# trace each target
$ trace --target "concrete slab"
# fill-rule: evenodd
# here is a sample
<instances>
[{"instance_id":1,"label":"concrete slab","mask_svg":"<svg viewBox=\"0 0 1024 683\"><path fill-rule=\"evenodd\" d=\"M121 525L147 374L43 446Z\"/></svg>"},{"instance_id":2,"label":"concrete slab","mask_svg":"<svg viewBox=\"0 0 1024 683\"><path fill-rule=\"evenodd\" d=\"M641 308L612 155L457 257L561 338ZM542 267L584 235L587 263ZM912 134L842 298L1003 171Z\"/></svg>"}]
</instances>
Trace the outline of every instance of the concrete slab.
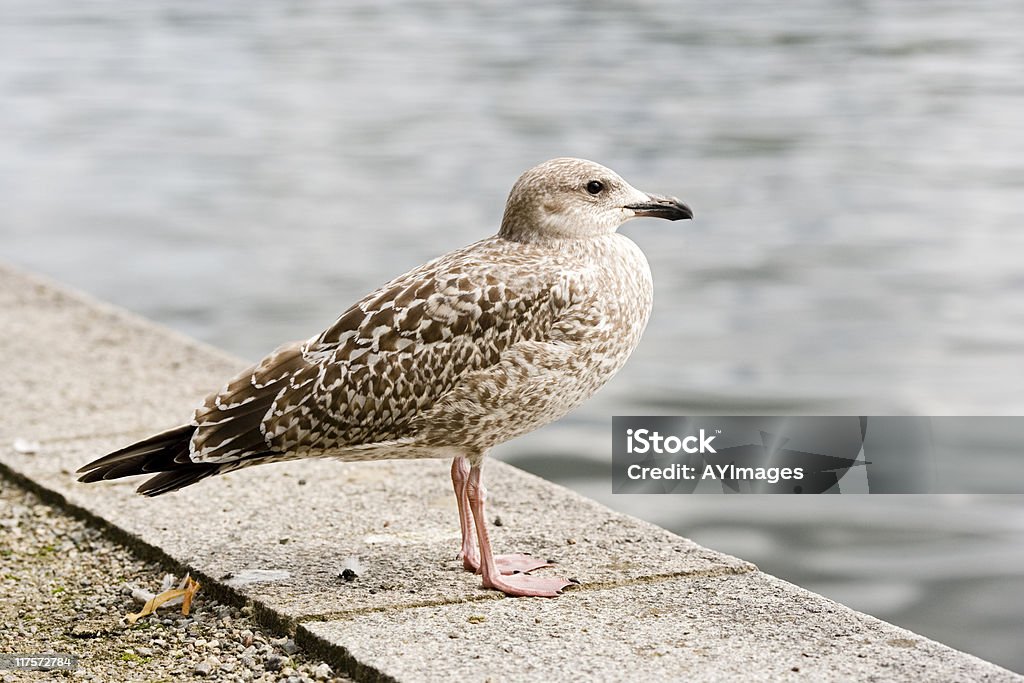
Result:
<instances>
[{"instance_id":1,"label":"concrete slab","mask_svg":"<svg viewBox=\"0 0 1024 683\"><path fill-rule=\"evenodd\" d=\"M554 600L503 600L363 614L328 622L301 624L296 642L324 652L344 646L334 657L349 657L365 666L364 679L435 681L465 680L494 681L874 681L1021 681L1016 674L845 607L764 573L646 582L606 590L574 592Z\"/></svg>"},{"instance_id":2,"label":"concrete slab","mask_svg":"<svg viewBox=\"0 0 1024 683\"><path fill-rule=\"evenodd\" d=\"M0 357L4 357L4 386L0 394L0 443L20 439L34 441L116 433L140 435L176 425L187 419L201 396L219 387L228 376L246 366L240 360L86 296L61 290L33 277L0 266Z\"/></svg>"},{"instance_id":3,"label":"concrete slab","mask_svg":"<svg viewBox=\"0 0 1024 683\"><path fill-rule=\"evenodd\" d=\"M301 461L260 466L211 479L173 494L149 499L133 493L141 478L85 485L74 481L73 470L91 459L124 444L123 439L103 438L46 444L38 454L18 453L8 446L0 450L0 464L63 496L67 501L165 551L170 557L212 578L234 584L247 597L258 601L282 619L296 621L361 611L501 597L498 593L481 589L479 579L463 571L455 558L459 543L458 518L446 461L399 461L368 463ZM754 565L708 549L642 521L615 512L560 487L497 461L487 467L490 512L503 523L493 528L493 541L499 549L526 551L557 562L559 571L590 589L662 576L752 572ZM349 558L358 558L359 578L348 583L339 576Z\"/></svg>"}]
</instances>

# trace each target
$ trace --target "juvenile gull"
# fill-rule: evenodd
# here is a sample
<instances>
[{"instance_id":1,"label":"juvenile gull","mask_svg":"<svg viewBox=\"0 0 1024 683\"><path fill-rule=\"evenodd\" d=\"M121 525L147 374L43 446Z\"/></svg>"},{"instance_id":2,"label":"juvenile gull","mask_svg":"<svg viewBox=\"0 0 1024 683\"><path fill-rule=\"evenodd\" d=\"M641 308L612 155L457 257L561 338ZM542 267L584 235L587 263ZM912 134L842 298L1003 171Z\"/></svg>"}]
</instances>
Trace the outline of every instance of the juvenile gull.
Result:
<instances>
[{"instance_id":1,"label":"juvenile gull","mask_svg":"<svg viewBox=\"0 0 1024 683\"><path fill-rule=\"evenodd\" d=\"M81 467L81 481L88 482L156 472L137 491L151 497L185 487L205 478L256 464L309 457L327 457L350 461L396 458L452 458L451 476L458 505L462 540L460 555L466 569L482 574L483 585L516 596L554 596L569 583L561 578L527 574L548 564L525 554L494 556L486 527L481 465L490 448L560 418L589 397L620 369L640 339L651 310L653 289L649 265L637 245L615 231L623 222L642 215L672 220L693 218L691 210L677 199L640 192L604 166L581 159L557 158L526 171L512 187L498 234L447 254L399 276L350 307L328 330L306 341L285 344L207 397L188 423L126 447Z\"/></svg>"}]
</instances>

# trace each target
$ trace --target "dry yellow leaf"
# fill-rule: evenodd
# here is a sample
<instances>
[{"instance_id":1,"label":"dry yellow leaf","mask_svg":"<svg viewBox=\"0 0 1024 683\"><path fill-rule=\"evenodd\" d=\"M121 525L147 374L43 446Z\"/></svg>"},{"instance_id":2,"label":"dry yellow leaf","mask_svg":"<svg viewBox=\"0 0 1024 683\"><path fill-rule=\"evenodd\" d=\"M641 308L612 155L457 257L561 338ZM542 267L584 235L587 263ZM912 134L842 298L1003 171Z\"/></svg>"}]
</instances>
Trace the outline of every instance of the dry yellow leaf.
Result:
<instances>
[{"instance_id":1,"label":"dry yellow leaf","mask_svg":"<svg viewBox=\"0 0 1024 683\"><path fill-rule=\"evenodd\" d=\"M177 589L166 590L147 601L140 612L128 614L126 618L130 624L134 625L139 619L153 613L163 604L176 598L182 597L182 614L187 616L190 610L192 599L202 585L187 575Z\"/></svg>"}]
</instances>

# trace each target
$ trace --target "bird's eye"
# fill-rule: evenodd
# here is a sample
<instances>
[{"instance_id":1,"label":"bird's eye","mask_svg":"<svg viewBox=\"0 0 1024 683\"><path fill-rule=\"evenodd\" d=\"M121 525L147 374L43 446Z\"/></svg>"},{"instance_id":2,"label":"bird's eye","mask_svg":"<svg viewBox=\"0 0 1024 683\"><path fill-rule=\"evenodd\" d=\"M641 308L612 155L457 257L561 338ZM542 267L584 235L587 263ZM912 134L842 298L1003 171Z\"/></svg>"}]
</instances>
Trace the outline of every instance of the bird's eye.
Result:
<instances>
[{"instance_id":1,"label":"bird's eye","mask_svg":"<svg viewBox=\"0 0 1024 683\"><path fill-rule=\"evenodd\" d=\"M591 180L586 187L587 192L592 195L596 195L600 193L604 189L604 185L601 181L595 180Z\"/></svg>"}]
</instances>

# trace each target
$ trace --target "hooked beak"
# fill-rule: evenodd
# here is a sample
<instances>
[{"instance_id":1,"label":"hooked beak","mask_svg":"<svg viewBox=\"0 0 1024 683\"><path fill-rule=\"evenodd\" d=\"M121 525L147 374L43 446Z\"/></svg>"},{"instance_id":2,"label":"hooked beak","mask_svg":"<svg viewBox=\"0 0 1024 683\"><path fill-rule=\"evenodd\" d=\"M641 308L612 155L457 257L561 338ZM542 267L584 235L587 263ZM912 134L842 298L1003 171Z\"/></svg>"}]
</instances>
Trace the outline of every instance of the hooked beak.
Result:
<instances>
[{"instance_id":1,"label":"hooked beak","mask_svg":"<svg viewBox=\"0 0 1024 683\"><path fill-rule=\"evenodd\" d=\"M669 220L692 219L694 214L689 207L673 197L667 197L648 193L648 201L625 206L624 208L634 211L635 217L655 217Z\"/></svg>"}]
</instances>

